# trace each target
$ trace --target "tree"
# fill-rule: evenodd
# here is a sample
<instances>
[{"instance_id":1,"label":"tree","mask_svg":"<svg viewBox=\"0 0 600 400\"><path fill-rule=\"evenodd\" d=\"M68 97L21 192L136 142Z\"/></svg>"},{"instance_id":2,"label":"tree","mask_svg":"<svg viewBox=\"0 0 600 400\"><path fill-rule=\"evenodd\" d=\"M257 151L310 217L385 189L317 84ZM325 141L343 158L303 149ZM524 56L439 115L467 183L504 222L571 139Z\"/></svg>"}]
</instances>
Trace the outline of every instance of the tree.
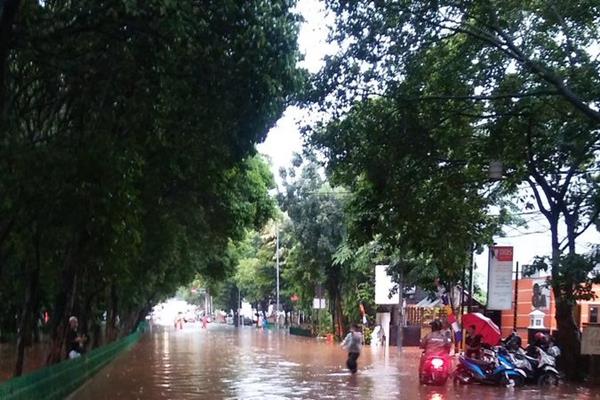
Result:
<instances>
[{"instance_id":1,"label":"tree","mask_svg":"<svg viewBox=\"0 0 600 400\"><path fill-rule=\"evenodd\" d=\"M323 285L328 292L330 312L333 317L333 332L341 337L345 326L343 318L341 289L344 279L341 266L334 262L334 255L343 242L345 233L342 190L333 188L319 175L319 167L314 157L308 157L304 166L301 158L297 157L295 164L298 168L302 165L299 175L294 167L285 174L284 191L279 197L282 210L287 213L292 223L292 233L297 241L295 246L291 248L289 258L295 262L296 266L295 272L286 271L286 277L295 281L302 282L304 287L310 287L303 293L305 297L312 298L315 294L316 285Z\"/></svg>"},{"instance_id":2,"label":"tree","mask_svg":"<svg viewBox=\"0 0 600 400\"><path fill-rule=\"evenodd\" d=\"M439 124L430 118L428 107L401 110L392 99L372 99L356 104L342 119L334 119L325 127L315 129L311 137L312 144L324 152L333 181L349 188L351 192L348 209L350 240L360 246L377 239L397 267L406 267L402 274L423 286L432 288L435 277L449 284L458 281L464 266L468 263L470 249L474 243L481 244L489 242L496 228L495 219L487 216L486 211L491 199L481 196L485 183L484 178L486 171L464 161L471 158L479 150L468 142L473 133L466 119L455 125Z\"/></svg>"},{"instance_id":3,"label":"tree","mask_svg":"<svg viewBox=\"0 0 600 400\"><path fill-rule=\"evenodd\" d=\"M440 176L440 192L456 183L451 176L436 175L436 170L462 170L460 181L464 185L473 180L476 189L470 198L476 201L476 193L489 204L503 204L511 194L525 207L536 207L548 220L552 236L551 261L552 283L557 302L557 320L560 344L565 348L565 368L573 378L578 371L579 334L571 314L579 283L572 279L589 279L587 274L568 272L573 264L581 271L581 258L575 254L575 243L578 236L598 220L597 176L598 124L600 117L596 109L599 75L598 61L589 51L590 44L598 41L597 25L600 16L596 7L575 5L566 1L504 3L476 2L381 2L377 5L364 1L346 2L330 1L329 5L337 14L336 40L349 44L330 60L318 79L320 104L324 107L353 106L351 115L361 114L370 129L390 132L385 145L408 147L405 142L396 142L408 126L416 145L428 150L413 149L411 154L422 154L426 164L438 166L419 175L420 166L404 165L407 171L415 171L420 184ZM334 120L333 131L324 141L326 147L334 147L330 160L340 157L347 170L356 169L350 162L355 160L331 143L344 140L349 144L358 134L334 136L342 129L359 130L362 121L351 117L349 122ZM490 185L481 174L493 160L500 160L505 168L505 180ZM443 212L450 216L456 205L436 196L431 196L445 206ZM563 223L566 227L566 239L562 244L558 226ZM532 199L522 197L523 183L529 186ZM430 152L430 142L443 150L440 157L436 151ZM403 124L384 125L402 115ZM432 215L431 221L444 220L444 215ZM417 198L414 204L423 209ZM561 255L568 253L568 262ZM588 272L594 264L587 263Z\"/></svg>"},{"instance_id":4,"label":"tree","mask_svg":"<svg viewBox=\"0 0 600 400\"><path fill-rule=\"evenodd\" d=\"M219 278L232 268L229 242L240 240L248 228L261 226L274 208L267 191L272 182L262 161L254 157L254 144L262 139L300 87L302 74L297 68L298 53L296 48L297 20L287 1L216 2L178 2L154 0L143 3L116 1L85 1L3 2L0 31L1 88L5 87L0 127L0 292L8 300L1 314L2 330L9 329L27 339L32 321L41 309L49 311L52 348L47 362L60 361L69 314L79 314L82 330L95 329L97 317L107 310L110 339L130 331L143 314L156 302L199 273ZM20 313L17 323L6 313Z\"/></svg>"}]
</instances>

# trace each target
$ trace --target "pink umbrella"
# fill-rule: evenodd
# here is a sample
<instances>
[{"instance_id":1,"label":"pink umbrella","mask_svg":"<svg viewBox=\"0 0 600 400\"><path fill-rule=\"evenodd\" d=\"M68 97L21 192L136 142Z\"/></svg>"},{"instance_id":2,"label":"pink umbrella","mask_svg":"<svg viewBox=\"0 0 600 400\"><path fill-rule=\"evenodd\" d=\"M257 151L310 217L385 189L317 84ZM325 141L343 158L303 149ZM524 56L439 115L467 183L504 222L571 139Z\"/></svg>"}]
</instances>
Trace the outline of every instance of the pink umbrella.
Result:
<instances>
[{"instance_id":1,"label":"pink umbrella","mask_svg":"<svg viewBox=\"0 0 600 400\"><path fill-rule=\"evenodd\" d=\"M501 333L499 328L492 320L480 313L467 313L462 318L462 323L464 328L467 329L472 326L475 326L475 332L482 336L482 342L492 346L496 346L501 339Z\"/></svg>"}]
</instances>

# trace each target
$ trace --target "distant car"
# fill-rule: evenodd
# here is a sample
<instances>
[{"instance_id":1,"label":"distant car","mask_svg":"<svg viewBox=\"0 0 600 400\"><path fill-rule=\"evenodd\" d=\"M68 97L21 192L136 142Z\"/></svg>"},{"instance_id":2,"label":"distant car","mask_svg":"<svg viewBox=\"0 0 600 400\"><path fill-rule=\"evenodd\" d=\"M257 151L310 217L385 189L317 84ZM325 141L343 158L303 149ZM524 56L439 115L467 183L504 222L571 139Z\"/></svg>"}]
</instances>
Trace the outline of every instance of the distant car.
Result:
<instances>
[{"instance_id":1,"label":"distant car","mask_svg":"<svg viewBox=\"0 0 600 400\"><path fill-rule=\"evenodd\" d=\"M243 319L243 324L249 326L251 326L255 324L255 320L254 322L251 318L245 317Z\"/></svg>"},{"instance_id":2,"label":"distant car","mask_svg":"<svg viewBox=\"0 0 600 400\"><path fill-rule=\"evenodd\" d=\"M234 319L233 316L229 315L227 315L225 321L226 319L226 324L231 325L235 324L234 323Z\"/></svg>"}]
</instances>

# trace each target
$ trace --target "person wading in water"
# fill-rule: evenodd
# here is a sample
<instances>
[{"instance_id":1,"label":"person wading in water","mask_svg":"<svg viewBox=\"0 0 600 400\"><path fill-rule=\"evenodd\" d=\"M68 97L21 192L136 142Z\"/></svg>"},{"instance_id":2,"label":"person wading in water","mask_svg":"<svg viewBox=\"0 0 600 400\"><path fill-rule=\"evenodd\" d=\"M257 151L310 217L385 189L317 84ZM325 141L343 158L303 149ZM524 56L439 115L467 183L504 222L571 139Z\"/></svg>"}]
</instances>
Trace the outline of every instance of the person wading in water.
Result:
<instances>
[{"instance_id":1,"label":"person wading in water","mask_svg":"<svg viewBox=\"0 0 600 400\"><path fill-rule=\"evenodd\" d=\"M363 338L362 334L356 324L352 324L349 332L346 336L341 345L341 347L348 351L348 358L346 364L348 368L353 374L357 372L357 359L359 358L360 354L362 348Z\"/></svg>"}]
</instances>

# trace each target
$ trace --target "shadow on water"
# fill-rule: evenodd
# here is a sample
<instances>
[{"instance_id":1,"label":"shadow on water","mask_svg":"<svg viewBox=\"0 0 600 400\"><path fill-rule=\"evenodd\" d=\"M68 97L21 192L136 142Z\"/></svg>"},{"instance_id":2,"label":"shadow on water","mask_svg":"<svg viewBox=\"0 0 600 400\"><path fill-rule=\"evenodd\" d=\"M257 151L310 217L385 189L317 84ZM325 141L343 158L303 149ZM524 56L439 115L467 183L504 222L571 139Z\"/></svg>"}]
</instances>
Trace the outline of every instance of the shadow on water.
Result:
<instances>
[{"instance_id":1,"label":"shadow on water","mask_svg":"<svg viewBox=\"0 0 600 400\"><path fill-rule=\"evenodd\" d=\"M417 379L418 349L406 349L399 353L394 349L386 351L382 348L366 347L359 359L359 372L353 376L345 368L346 355L337 345L289 335L281 331L262 331L249 327L236 329L228 326L211 325L207 330L194 325L177 332L169 328L156 328L128 353L122 355L73 395L73 399L220 399L417 399L439 400L458 399L464 400L477 399L585 399L600 398L594 389L564 385L556 389L543 391L536 388L516 389L478 386L454 387L451 382L442 387L420 386Z\"/></svg>"}]
</instances>

